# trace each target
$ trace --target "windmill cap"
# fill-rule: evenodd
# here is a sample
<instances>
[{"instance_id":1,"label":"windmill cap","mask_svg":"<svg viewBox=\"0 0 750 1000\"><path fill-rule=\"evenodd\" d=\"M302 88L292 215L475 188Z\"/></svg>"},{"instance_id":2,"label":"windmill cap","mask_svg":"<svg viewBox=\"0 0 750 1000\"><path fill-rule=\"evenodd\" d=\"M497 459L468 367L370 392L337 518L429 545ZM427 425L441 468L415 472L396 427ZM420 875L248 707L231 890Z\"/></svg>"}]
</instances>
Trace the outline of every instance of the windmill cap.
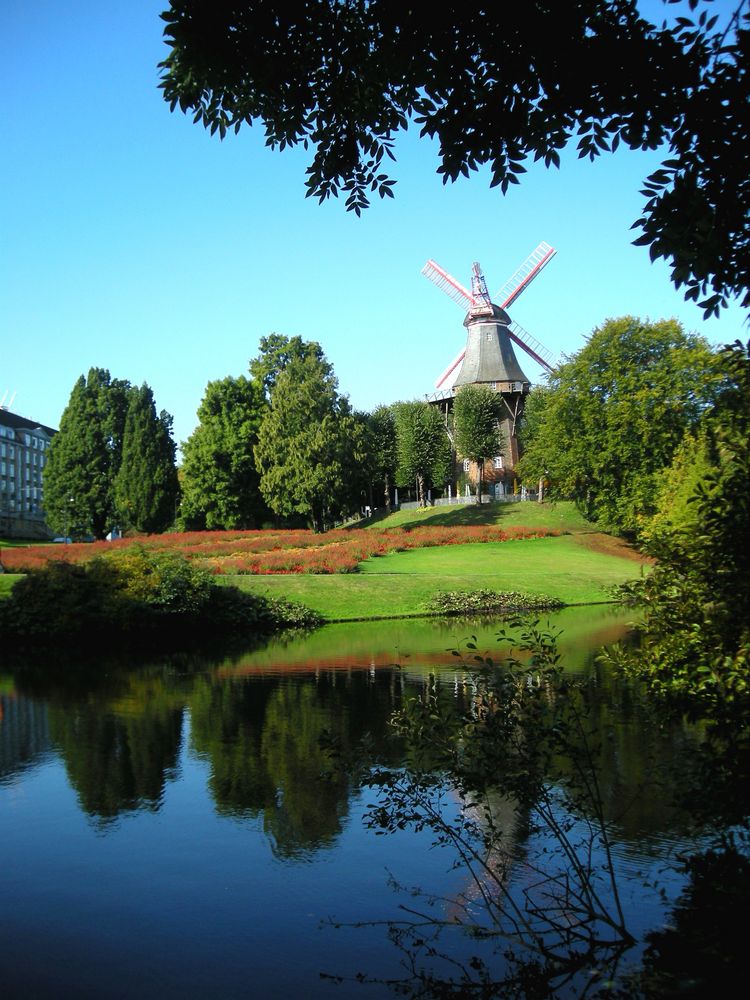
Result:
<instances>
[{"instance_id":1,"label":"windmill cap","mask_svg":"<svg viewBox=\"0 0 750 1000\"><path fill-rule=\"evenodd\" d=\"M507 312L493 303L491 304L492 312L491 316L486 312L479 313L468 311L462 325L466 327L473 324L480 323L485 323L489 320L498 322L504 326L510 326L511 320Z\"/></svg>"}]
</instances>

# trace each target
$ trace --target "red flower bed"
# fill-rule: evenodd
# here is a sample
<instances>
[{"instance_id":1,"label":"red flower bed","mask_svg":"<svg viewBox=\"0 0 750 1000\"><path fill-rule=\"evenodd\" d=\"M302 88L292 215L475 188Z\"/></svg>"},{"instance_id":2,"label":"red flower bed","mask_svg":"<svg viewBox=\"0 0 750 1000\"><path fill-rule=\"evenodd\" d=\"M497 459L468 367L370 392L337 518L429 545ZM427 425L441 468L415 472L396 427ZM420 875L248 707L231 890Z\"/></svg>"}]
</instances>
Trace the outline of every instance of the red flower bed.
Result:
<instances>
[{"instance_id":1,"label":"red flower bed","mask_svg":"<svg viewBox=\"0 0 750 1000\"><path fill-rule=\"evenodd\" d=\"M3 549L0 553L0 561L7 572L22 572L42 567L51 560L84 561L111 550L137 544L178 550L188 558L196 560L216 574L341 573L354 572L363 560L388 553L418 548L471 543L500 542L514 539L558 535L557 531L516 528L503 529L492 526L418 526L414 528L397 528L370 532L341 529L322 534L302 530L288 531L261 530L253 531L222 531L146 536L136 539L122 539L111 542L80 543Z\"/></svg>"}]
</instances>

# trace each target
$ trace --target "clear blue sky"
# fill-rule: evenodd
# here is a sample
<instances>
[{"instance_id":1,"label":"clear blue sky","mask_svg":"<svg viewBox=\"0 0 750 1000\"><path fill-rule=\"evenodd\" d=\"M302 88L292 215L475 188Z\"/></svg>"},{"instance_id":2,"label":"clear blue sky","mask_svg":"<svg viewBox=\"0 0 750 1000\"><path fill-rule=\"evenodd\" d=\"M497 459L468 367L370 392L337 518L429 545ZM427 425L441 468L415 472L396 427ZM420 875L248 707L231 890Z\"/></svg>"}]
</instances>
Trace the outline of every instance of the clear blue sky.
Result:
<instances>
[{"instance_id":1,"label":"clear blue sky","mask_svg":"<svg viewBox=\"0 0 750 1000\"><path fill-rule=\"evenodd\" d=\"M276 153L265 148L261 127L219 141L179 112L171 114L158 89L157 63L166 54L159 15L166 0L36 0L0 0L0 72L4 153L0 161L0 394L13 411L57 427L74 381L92 366L108 368L113 376L152 386L158 406L172 413L178 443L195 428L197 408L207 381L245 373L261 337L273 331L320 342L353 406L367 411L382 402L421 397L464 344L463 311L419 273L431 257L467 285L473 260L480 262L494 292L542 239L554 246L558 254L512 308L511 316L558 356L575 353L596 326L625 313L652 320L673 316L717 345L748 337L739 306L709 322L671 286L667 264L650 262L647 249L632 246L634 222L644 201L638 189L658 158L624 151L591 164L568 154L559 171L534 166L506 197L490 187L484 172L445 188L435 173L436 150L410 133L397 143L396 199L376 202L359 220L337 200L321 205L304 197L304 151ZM532 382L542 377L535 363L520 355Z\"/></svg>"}]
</instances>

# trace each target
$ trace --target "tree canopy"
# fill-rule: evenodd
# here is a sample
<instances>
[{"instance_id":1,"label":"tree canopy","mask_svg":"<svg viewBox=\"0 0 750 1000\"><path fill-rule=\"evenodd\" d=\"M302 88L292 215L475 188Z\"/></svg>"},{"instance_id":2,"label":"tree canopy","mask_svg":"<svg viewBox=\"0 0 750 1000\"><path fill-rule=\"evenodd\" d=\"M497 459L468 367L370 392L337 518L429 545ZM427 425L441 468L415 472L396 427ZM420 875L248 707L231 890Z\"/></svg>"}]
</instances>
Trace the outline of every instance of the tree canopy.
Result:
<instances>
[{"instance_id":1,"label":"tree canopy","mask_svg":"<svg viewBox=\"0 0 750 1000\"><path fill-rule=\"evenodd\" d=\"M426 402L416 400L394 404L397 444L397 460L396 479L397 485L410 487L415 483L418 503L422 506L427 505L426 490L432 487L441 487L450 478L452 451L443 418L437 409Z\"/></svg>"},{"instance_id":2,"label":"tree canopy","mask_svg":"<svg viewBox=\"0 0 750 1000\"><path fill-rule=\"evenodd\" d=\"M173 520L177 485L174 464L175 447L171 437L172 417L164 410L157 418L152 390L146 385L136 389L126 380L112 378L107 369L91 368L85 378L82 374L76 382L61 418L59 431L53 438L44 472L44 504L46 521L53 530L79 536L91 535L100 540L123 518L125 525L147 531L162 530Z\"/></svg>"},{"instance_id":3,"label":"tree canopy","mask_svg":"<svg viewBox=\"0 0 750 1000\"><path fill-rule=\"evenodd\" d=\"M152 389L144 383L141 387L132 390L124 427L121 461L114 480L114 491L116 507L124 528L150 533L163 531L174 523L179 489L175 464L176 447L172 437L172 416L163 410L157 415Z\"/></svg>"},{"instance_id":4,"label":"tree canopy","mask_svg":"<svg viewBox=\"0 0 750 1000\"><path fill-rule=\"evenodd\" d=\"M132 388L129 382L113 378L105 368L91 368L86 376L81 375L72 389L68 404L62 414L58 433L53 438L43 476L45 517L52 530L78 535L90 535L102 539L113 526L115 519L114 481L121 462L126 415Z\"/></svg>"},{"instance_id":5,"label":"tree canopy","mask_svg":"<svg viewBox=\"0 0 750 1000\"><path fill-rule=\"evenodd\" d=\"M518 472L527 483L549 477L555 494L575 500L585 515L600 522L604 529L636 535L644 517L654 513L660 472L669 465L686 432L695 429L726 383L726 374L717 355L702 337L685 333L678 321L643 322L633 317L621 317L593 331L586 346L553 371L547 386L531 392L526 409L529 418L522 427L523 454Z\"/></svg>"},{"instance_id":6,"label":"tree canopy","mask_svg":"<svg viewBox=\"0 0 750 1000\"><path fill-rule=\"evenodd\" d=\"M592 159L618 148L665 151L663 164L646 180L643 216L634 223L653 256L672 261L672 280L711 315L736 294L750 306L750 236L746 223L750 202L750 181L742 153L750 145L748 55L750 47L750 9L740 2L728 25L714 18L710 0L688 0L695 15L656 25L642 16L637 0L579 0L561 5L543 0L514 5L468 4L425 8L392 0L321 0L301 5L280 5L261 0L238 3L174 0L162 15L169 54L161 64L163 98L221 136L258 121L264 124L267 145L280 150L300 144L314 151L307 172L307 193L322 200L343 191L347 208L360 214L372 193L392 197L394 182L384 170L397 134L415 125L423 136L438 139L442 180L451 181L487 165L503 193L524 173L529 159L559 166L561 150L576 142L579 156Z\"/></svg>"},{"instance_id":7,"label":"tree canopy","mask_svg":"<svg viewBox=\"0 0 750 1000\"><path fill-rule=\"evenodd\" d=\"M687 439L665 480L674 490L661 492L657 522L647 541L658 561L651 574L631 587L643 608L642 640L632 655L623 650L620 658L657 693L696 699L729 721L747 756L747 708L750 697L748 666L750 659L750 550L744 541L750 532L750 454L747 445L750 428L750 346L739 343L723 348L720 359L728 376L726 385L705 417L698 437ZM698 461L702 475L698 483L692 483L691 458ZM726 772L734 800L737 784L732 768ZM685 505L693 510L686 516ZM687 505L684 494L690 490Z\"/></svg>"},{"instance_id":8,"label":"tree canopy","mask_svg":"<svg viewBox=\"0 0 750 1000\"><path fill-rule=\"evenodd\" d=\"M270 396L281 373L295 359L311 358L320 363L332 374L332 369L319 343L315 341L305 341L299 336L290 337L276 332L260 338L258 355L249 361L249 370L252 378L261 385L266 397Z\"/></svg>"},{"instance_id":9,"label":"tree canopy","mask_svg":"<svg viewBox=\"0 0 750 1000\"><path fill-rule=\"evenodd\" d=\"M455 448L459 456L477 463L477 502L482 503L483 466L486 459L499 453L499 434L498 425L500 398L489 386L468 384L461 387L456 394L453 407L454 435Z\"/></svg>"},{"instance_id":10,"label":"tree canopy","mask_svg":"<svg viewBox=\"0 0 750 1000\"><path fill-rule=\"evenodd\" d=\"M356 448L364 425L353 417L347 398L339 395L337 382L330 364L312 353L293 358L280 373L271 393L270 405L261 425L254 454L260 477L260 489L270 508L283 517L301 515L309 520L315 530L322 530L351 504L350 473L356 463Z\"/></svg>"},{"instance_id":11,"label":"tree canopy","mask_svg":"<svg viewBox=\"0 0 750 1000\"><path fill-rule=\"evenodd\" d=\"M261 382L241 376L209 382L197 412L199 423L183 446L181 522L190 530L259 528L270 512L261 495L253 450L257 441L262 419L268 407Z\"/></svg>"}]
</instances>

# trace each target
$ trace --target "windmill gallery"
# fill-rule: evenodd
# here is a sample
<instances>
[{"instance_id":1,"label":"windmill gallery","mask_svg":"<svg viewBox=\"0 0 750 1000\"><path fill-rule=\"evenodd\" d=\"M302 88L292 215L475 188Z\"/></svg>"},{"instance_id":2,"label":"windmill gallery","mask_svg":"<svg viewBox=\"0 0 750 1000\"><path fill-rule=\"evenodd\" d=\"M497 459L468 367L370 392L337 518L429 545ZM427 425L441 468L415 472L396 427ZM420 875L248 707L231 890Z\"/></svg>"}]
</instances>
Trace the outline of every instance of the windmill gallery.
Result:
<instances>
[{"instance_id":1,"label":"windmill gallery","mask_svg":"<svg viewBox=\"0 0 750 1000\"><path fill-rule=\"evenodd\" d=\"M467 312L463 322L466 332L465 346L435 382L435 391L426 396L427 402L440 408L450 434L450 416L456 394L465 385L486 386L498 394L502 402L498 423L498 453L485 461L481 477L492 497L499 498L514 490L515 470L519 457L517 429L531 385L516 356L514 344L522 349L547 373L552 371L555 359L547 349L510 318L506 310L515 302L557 252L548 244L542 241L494 296L501 304L494 303L479 263L473 263L470 291L433 260L428 260L421 272ZM480 481L479 472L468 459L459 458L466 481Z\"/></svg>"}]
</instances>

